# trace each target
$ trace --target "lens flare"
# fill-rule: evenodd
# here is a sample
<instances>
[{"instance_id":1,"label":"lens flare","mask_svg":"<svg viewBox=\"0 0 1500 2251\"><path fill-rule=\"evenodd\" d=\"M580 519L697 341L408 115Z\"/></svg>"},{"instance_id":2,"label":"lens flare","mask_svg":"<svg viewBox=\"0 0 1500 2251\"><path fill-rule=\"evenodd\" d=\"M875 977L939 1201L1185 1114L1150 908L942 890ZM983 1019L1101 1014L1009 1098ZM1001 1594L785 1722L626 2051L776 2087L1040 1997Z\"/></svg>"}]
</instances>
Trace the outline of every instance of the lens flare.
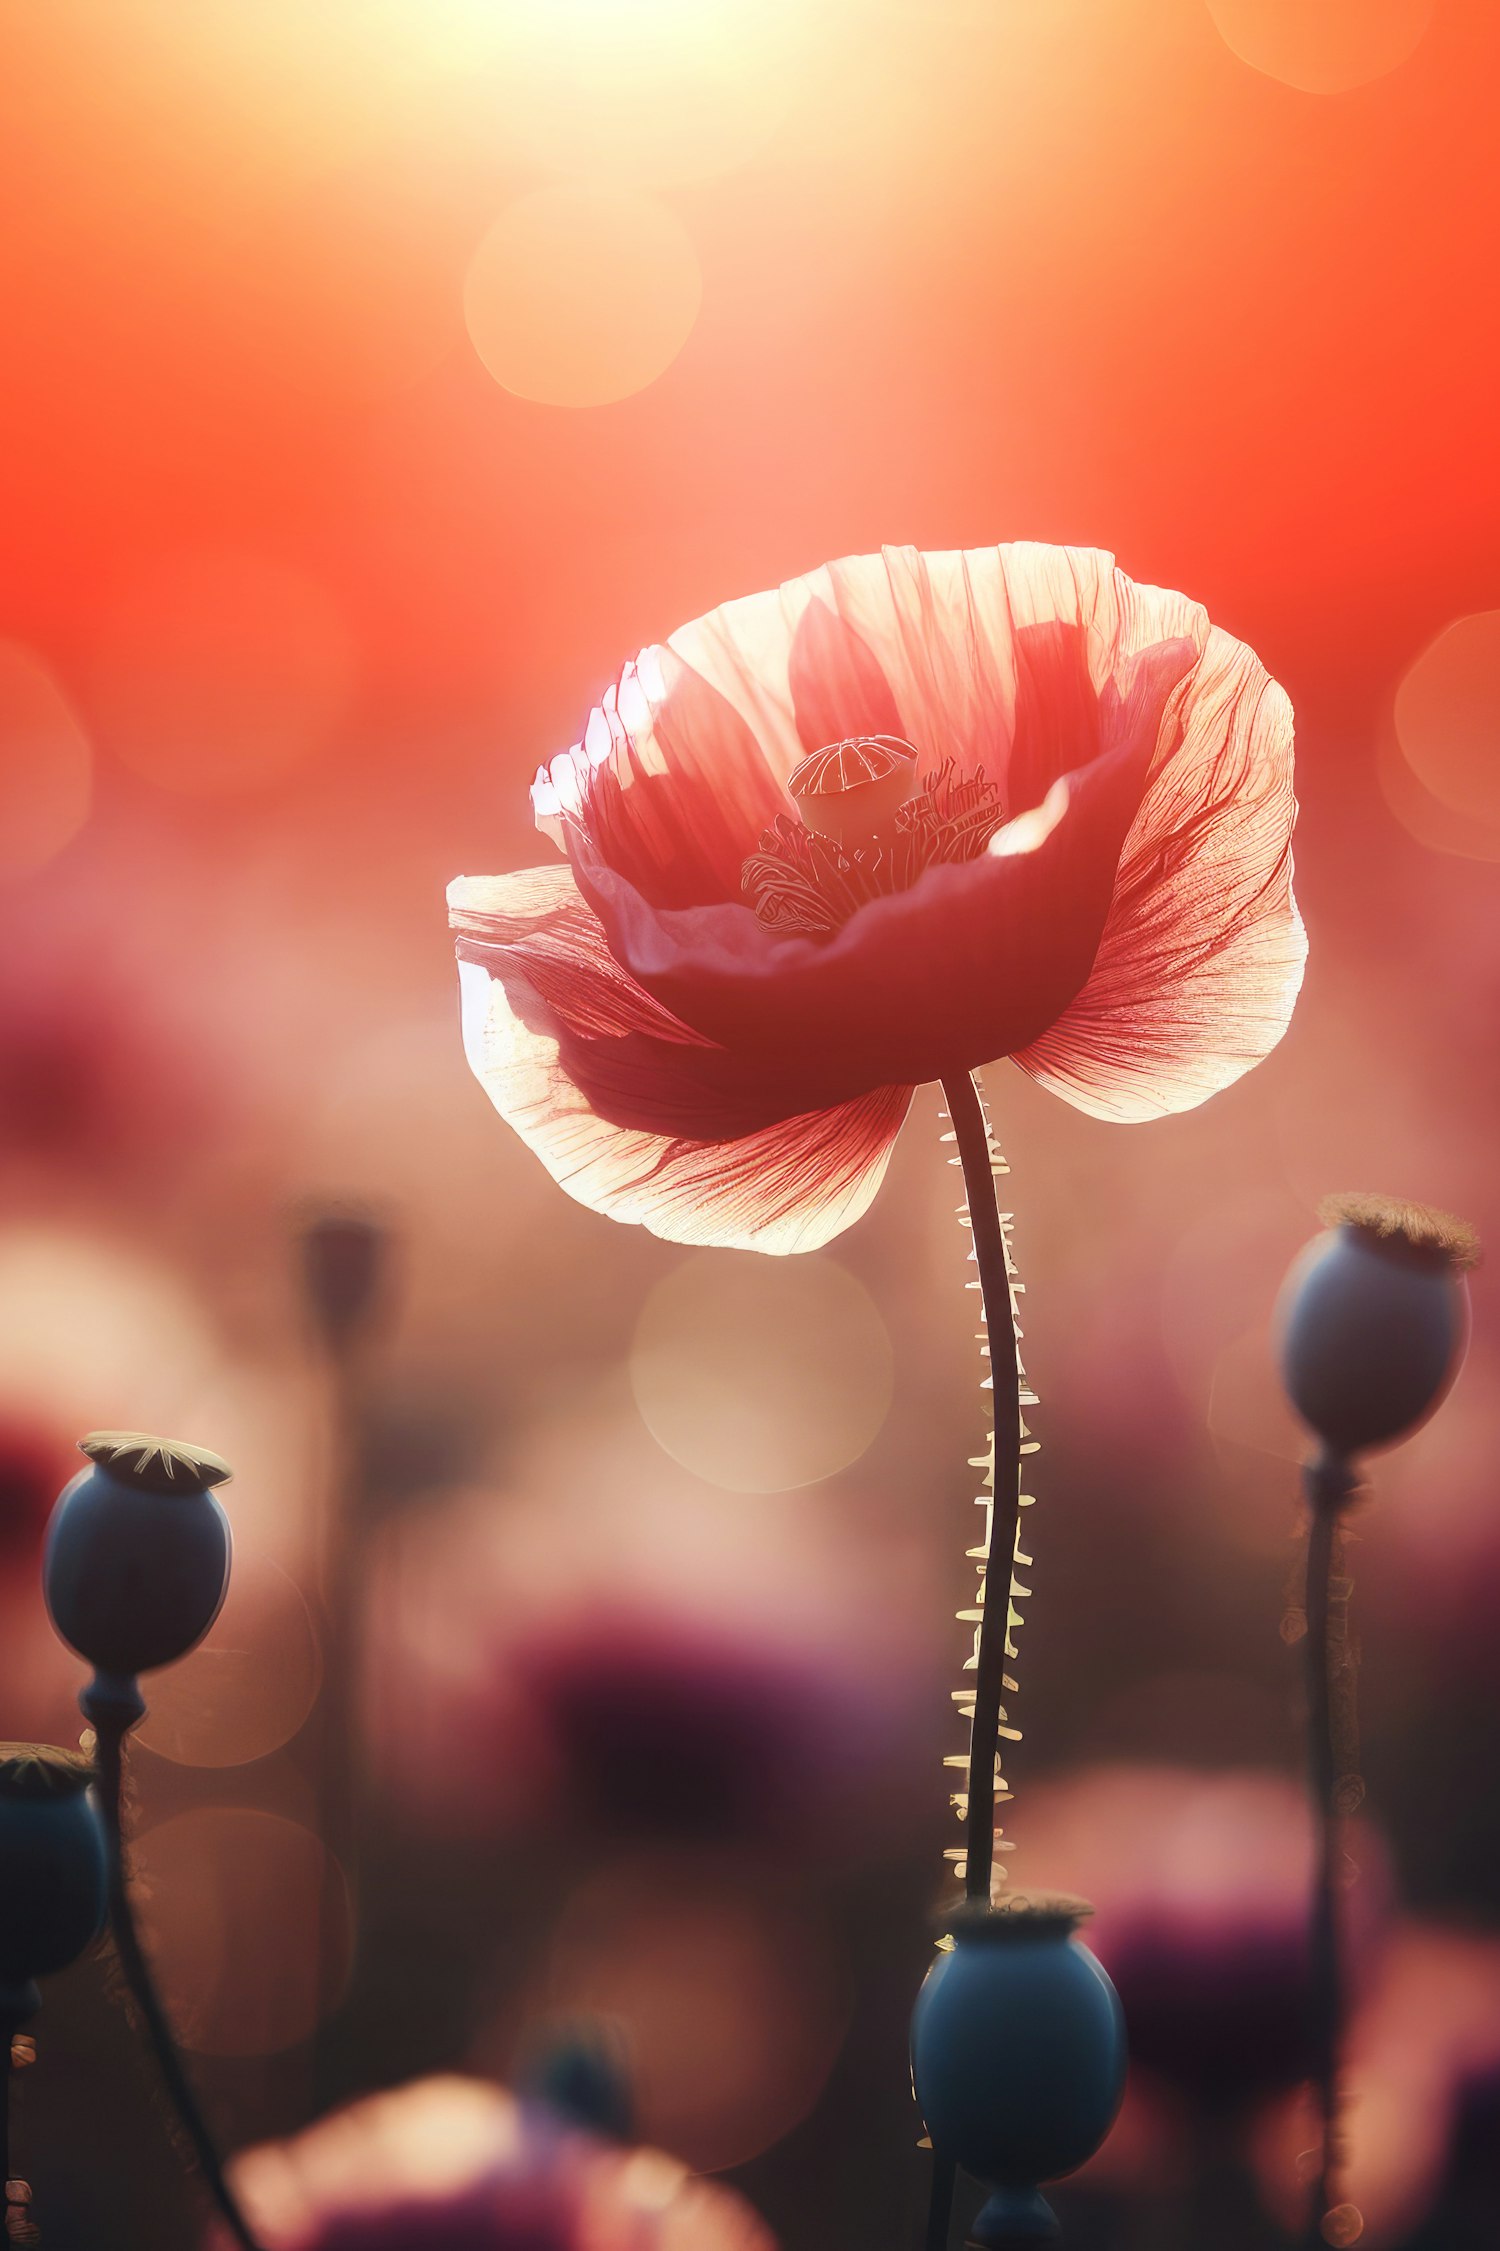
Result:
<instances>
[{"instance_id":1,"label":"lens flare","mask_svg":"<svg viewBox=\"0 0 1500 2251\"><path fill-rule=\"evenodd\" d=\"M277 1566L242 1549L237 1548L225 1606L204 1641L183 1662L164 1670L152 1684L150 1707L138 1737L151 1749L179 1764L209 1768L233 1767L267 1756L289 1741L309 1715L321 1684L321 1660L308 1606L294 1582Z\"/></svg>"},{"instance_id":2,"label":"lens flare","mask_svg":"<svg viewBox=\"0 0 1500 2251\"><path fill-rule=\"evenodd\" d=\"M808 1902L768 1898L765 1881L680 1856L611 1864L569 1900L555 1938L546 1987L552 2008L607 2018L622 2027L637 2075L642 2133L700 2171L719 2171L759 2155L808 2114L826 2082L844 2034L849 2006L841 1960L832 1931L819 1928Z\"/></svg>"},{"instance_id":3,"label":"lens flare","mask_svg":"<svg viewBox=\"0 0 1500 2251\"><path fill-rule=\"evenodd\" d=\"M643 194L593 183L570 183L536 189L503 210L475 252L464 288L465 316L473 346L496 383L518 397L556 406L594 407L629 397L653 382L677 357L695 324L702 296L702 279L695 250L681 222L663 205Z\"/></svg>"},{"instance_id":4,"label":"lens flare","mask_svg":"<svg viewBox=\"0 0 1500 2251\"><path fill-rule=\"evenodd\" d=\"M881 1315L863 1285L841 1265L821 1255L770 1261L751 1253L705 1252L687 1260L653 1289L638 1321L630 1359L631 1384L642 1419L665 1451L697 1476L733 1492L773 1492L814 1483L845 1468L868 1448L885 1418L893 1393L892 1349Z\"/></svg>"},{"instance_id":5,"label":"lens flare","mask_svg":"<svg viewBox=\"0 0 1500 2251\"><path fill-rule=\"evenodd\" d=\"M1415 52L1433 20L1436 0L1206 0L1207 9L1225 42L1240 59L1262 73L1305 92L1335 94L1363 86L1395 70Z\"/></svg>"},{"instance_id":6,"label":"lens flare","mask_svg":"<svg viewBox=\"0 0 1500 2251\"><path fill-rule=\"evenodd\" d=\"M311 1831L279 1815L247 1807L215 1807L175 1816L142 1836L134 1852L148 1950L172 2020L185 2046L203 2055L244 2057L275 2054L305 2041L341 1995L349 1972L351 1947L348 1892L342 1870ZM336 1943L325 1953L322 1940L331 1929Z\"/></svg>"},{"instance_id":7,"label":"lens flare","mask_svg":"<svg viewBox=\"0 0 1500 2251\"><path fill-rule=\"evenodd\" d=\"M1402 680L1395 696L1394 725L1402 754L1419 783L1440 805L1474 822L1492 835L1500 825L1500 609L1460 617L1446 627L1417 658Z\"/></svg>"}]
</instances>

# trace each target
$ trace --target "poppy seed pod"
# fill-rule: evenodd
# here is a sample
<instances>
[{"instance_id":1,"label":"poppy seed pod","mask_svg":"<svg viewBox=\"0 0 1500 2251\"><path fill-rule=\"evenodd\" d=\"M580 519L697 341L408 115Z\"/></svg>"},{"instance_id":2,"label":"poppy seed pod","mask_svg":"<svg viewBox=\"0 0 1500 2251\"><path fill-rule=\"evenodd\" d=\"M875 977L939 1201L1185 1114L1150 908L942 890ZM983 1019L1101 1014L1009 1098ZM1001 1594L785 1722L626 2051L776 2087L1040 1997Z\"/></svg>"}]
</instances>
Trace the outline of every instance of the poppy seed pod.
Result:
<instances>
[{"instance_id":1,"label":"poppy seed pod","mask_svg":"<svg viewBox=\"0 0 1500 2251\"><path fill-rule=\"evenodd\" d=\"M324 1343L336 1351L345 1348L369 1327L379 1313L388 1278L390 1242L387 1230L373 1214L329 1210L308 1216L300 1230L299 1247L303 1282L307 1300Z\"/></svg>"},{"instance_id":2,"label":"poppy seed pod","mask_svg":"<svg viewBox=\"0 0 1500 2251\"><path fill-rule=\"evenodd\" d=\"M132 1433L94 1433L79 1442L93 1464L68 1485L52 1511L44 1559L44 1593L54 1625L64 1640L101 1673L123 1679L174 1662L196 1646L216 1618L227 1590L231 1547L228 1521L210 1488L231 1476L227 1463L202 1449Z\"/></svg>"},{"instance_id":3,"label":"poppy seed pod","mask_svg":"<svg viewBox=\"0 0 1500 2251\"><path fill-rule=\"evenodd\" d=\"M1445 1214L1371 1195L1329 1198L1319 1210L1330 1231L1309 1244L1288 1274L1278 1311L1282 1377L1293 1407L1332 1453L1342 1458L1393 1444L1419 1427L1441 1403L1455 1379L1467 1348L1470 1320L1466 1271L1477 1261L1478 1245L1470 1228Z\"/></svg>"},{"instance_id":4,"label":"poppy seed pod","mask_svg":"<svg viewBox=\"0 0 1500 2251\"><path fill-rule=\"evenodd\" d=\"M874 837L918 791L919 756L913 745L893 736L858 736L825 746L803 759L787 778L787 788L806 827L843 845Z\"/></svg>"},{"instance_id":5,"label":"poppy seed pod","mask_svg":"<svg viewBox=\"0 0 1500 2251\"><path fill-rule=\"evenodd\" d=\"M80 1755L39 1745L0 1745L0 1990L11 2000L33 1980L63 1970L91 1944L103 1926L107 1902L107 1848L101 1816L91 1789L92 1766Z\"/></svg>"},{"instance_id":6,"label":"poppy seed pod","mask_svg":"<svg viewBox=\"0 0 1500 2251\"><path fill-rule=\"evenodd\" d=\"M1096 1957L1073 1935L1088 1906L1067 1898L1018 1895L998 1906L964 1913L953 1923L953 1948L932 1965L917 2001L912 2026L912 2082L935 2152L993 2188L969 2240L983 2250L1054 2238L1059 2230L1038 2186L1072 2172L1094 2154L1114 2121L1125 2089L1126 2051L1123 2015L1114 1987Z\"/></svg>"},{"instance_id":7,"label":"poppy seed pod","mask_svg":"<svg viewBox=\"0 0 1500 2251\"><path fill-rule=\"evenodd\" d=\"M548 2022L536 2028L523 2047L516 2074L516 2092L524 2099L541 2105L564 2123L607 2141L628 2145L637 2139L636 2109L627 2045L620 2029L607 2020L586 2017Z\"/></svg>"}]
</instances>

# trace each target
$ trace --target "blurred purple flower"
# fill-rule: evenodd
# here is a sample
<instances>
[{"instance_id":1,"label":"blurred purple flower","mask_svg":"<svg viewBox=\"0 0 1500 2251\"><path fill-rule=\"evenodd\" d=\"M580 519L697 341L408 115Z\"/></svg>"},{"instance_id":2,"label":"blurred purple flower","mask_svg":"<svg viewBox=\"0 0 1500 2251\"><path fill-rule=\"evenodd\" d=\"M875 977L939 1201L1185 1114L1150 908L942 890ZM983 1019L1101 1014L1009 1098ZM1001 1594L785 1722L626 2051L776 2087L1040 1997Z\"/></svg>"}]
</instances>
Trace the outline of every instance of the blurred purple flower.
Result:
<instances>
[{"instance_id":1,"label":"blurred purple flower","mask_svg":"<svg viewBox=\"0 0 1500 2251\"><path fill-rule=\"evenodd\" d=\"M695 2179L678 2162L652 2150L619 2151L556 2124L485 2082L454 2077L425 2080L362 2100L286 2141L252 2150L236 2160L231 2173L249 2219L266 2251L432 2251L775 2251L770 2234L749 2207L728 2190ZM227 2251L228 2238L219 2230L208 2237L209 2251Z\"/></svg>"},{"instance_id":2,"label":"blurred purple flower","mask_svg":"<svg viewBox=\"0 0 1500 2251\"><path fill-rule=\"evenodd\" d=\"M169 1020L158 995L101 956L98 945L57 944L49 931L19 950L10 975L0 972L0 1049L6 1064L0 1083L0 1157L71 1173L111 1175L134 1168L162 1172L198 1147L221 1107L220 1070L203 1059L201 1043Z\"/></svg>"},{"instance_id":3,"label":"blurred purple flower","mask_svg":"<svg viewBox=\"0 0 1500 2251\"><path fill-rule=\"evenodd\" d=\"M1465 2193L1486 2200L1485 2167L1494 2175L1494 2153L1483 2136L1493 2130L1495 2093L1500 2084L1500 1939L1474 1932L1402 1919L1392 1930L1378 1977L1352 2023L1345 2072L1346 2194L1362 2220L1361 2246L1381 2251L1436 2214L1442 2196L1457 2197L1446 2218L1453 2223ZM1290 2220L1297 2210L1296 2163L1308 2140L1309 2119L1299 2103L1269 2117L1257 2153L1264 2186ZM1494 2240L1492 2206L1484 2236L1470 2240L1456 2231L1419 2238L1454 2246Z\"/></svg>"},{"instance_id":4,"label":"blurred purple flower","mask_svg":"<svg viewBox=\"0 0 1500 2251\"><path fill-rule=\"evenodd\" d=\"M726 1844L807 1842L872 1812L882 1754L900 1725L873 1676L858 1676L827 1649L638 1605L580 1610L541 1624L514 1646L512 1676L545 1745L557 1813L622 1838L672 1838Z\"/></svg>"},{"instance_id":5,"label":"blurred purple flower","mask_svg":"<svg viewBox=\"0 0 1500 2251\"><path fill-rule=\"evenodd\" d=\"M1121 1992L1133 2060L1199 2111L1224 2115L1240 2114L1301 2083L1311 2069L1306 1905L1311 1857L1310 1827L1302 1793L1287 1777L1246 1770L1221 1773L1122 1765L1094 1769L1040 1791L1030 1800L1026 1869L1085 1891L1099 1910L1088 1936ZM1386 1900L1382 1856L1365 1835L1357 1852L1365 1878L1348 1893L1348 1941L1355 1984L1367 1981Z\"/></svg>"},{"instance_id":6,"label":"blurred purple flower","mask_svg":"<svg viewBox=\"0 0 1500 2251\"><path fill-rule=\"evenodd\" d=\"M545 1828L617 1843L767 1849L801 1858L879 1854L883 1841L903 1839L922 1774L917 1734L928 1660L877 1586L867 1612L882 1619L879 1634L845 1604L816 1543L790 1543L781 1552L787 1583L732 1540L686 1556L671 1545L679 1519L670 1507L653 1516L650 1488L632 1506L633 1556L615 1557L607 1514L596 1549L573 1523L578 1563L547 1548L548 1569L537 1571L537 1544L556 1530L550 1519L498 1516L490 1499L389 1539L373 1576L367 1638L367 1732L387 1790L447 1837L489 1838L498 1831Z\"/></svg>"},{"instance_id":7,"label":"blurred purple flower","mask_svg":"<svg viewBox=\"0 0 1500 2251\"><path fill-rule=\"evenodd\" d=\"M1235 1912L1213 1920L1183 1919L1169 1907L1139 1903L1111 1925L1110 1968L1126 2009L1132 2058L1194 2102L1212 2110L1239 2111L1306 2078L1313 2064L1308 2028L1308 1949L1305 1922L1283 1903L1267 1900L1263 1912Z\"/></svg>"}]
</instances>

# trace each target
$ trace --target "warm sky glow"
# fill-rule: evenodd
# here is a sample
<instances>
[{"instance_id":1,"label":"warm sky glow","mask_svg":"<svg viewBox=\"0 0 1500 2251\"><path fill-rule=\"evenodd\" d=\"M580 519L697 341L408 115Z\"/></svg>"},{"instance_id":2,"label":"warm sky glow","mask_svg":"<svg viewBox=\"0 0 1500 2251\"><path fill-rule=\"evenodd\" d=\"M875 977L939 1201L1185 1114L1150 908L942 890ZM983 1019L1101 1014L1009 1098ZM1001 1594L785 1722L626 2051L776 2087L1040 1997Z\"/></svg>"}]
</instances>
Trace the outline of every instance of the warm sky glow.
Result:
<instances>
[{"instance_id":1,"label":"warm sky glow","mask_svg":"<svg viewBox=\"0 0 1500 2251\"><path fill-rule=\"evenodd\" d=\"M92 794L92 755L87 737L51 676L30 652L15 643L0 641L0 881L42 866L71 839L87 818Z\"/></svg>"},{"instance_id":2,"label":"warm sky glow","mask_svg":"<svg viewBox=\"0 0 1500 2251\"><path fill-rule=\"evenodd\" d=\"M169 555L122 586L105 620L100 649L110 716L123 757L141 776L163 788L215 794L262 786L323 747L352 690L354 661L346 626L326 591L303 573L257 556L210 550Z\"/></svg>"}]
</instances>

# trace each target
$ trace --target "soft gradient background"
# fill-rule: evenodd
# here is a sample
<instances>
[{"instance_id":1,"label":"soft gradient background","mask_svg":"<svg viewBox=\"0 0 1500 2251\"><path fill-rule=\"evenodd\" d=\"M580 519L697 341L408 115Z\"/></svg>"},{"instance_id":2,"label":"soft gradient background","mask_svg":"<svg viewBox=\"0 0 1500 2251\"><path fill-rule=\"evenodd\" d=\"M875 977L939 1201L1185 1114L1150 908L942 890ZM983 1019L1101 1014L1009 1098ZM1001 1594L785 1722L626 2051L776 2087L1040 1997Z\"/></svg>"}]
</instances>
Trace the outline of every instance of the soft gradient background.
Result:
<instances>
[{"instance_id":1,"label":"soft gradient background","mask_svg":"<svg viewBox=\"0 0 1500 2251\"><path fill-rule=\"evenodd\" d=\"M1025 1810L1077 1767L1296 1770L1296 1663L1279 1635L1296 1531L1296 1434L1276 1400L1267 1336L1276 1284L1329 1189L1388 1188L1500 1228L1500 609L1495 12L1480 0L56 0L0 18L0 1401L5 1469L0 1734L75 1739L77 1665L50 1645L34 1576L36 1514L82 1428L168 1427L232 1458L238 1590L212 1649L157 1685L137 1771L142 1870L211 2109L230 2143L293 2125L324 2097L456 2061L504 2072L538 2011L604 2005L635 2028L655 2138L740 2180L793 2250L911 2243L924 2190L902 2048L949 1826L942 1766L971 1583L978 1360L933 1095L920 1099L878 1206L832 1253L775 1270L697 1260L569 1204L489 1111L460 1053L443 883L540 859L525 788L629 653L720 600L886 541L945 548L1020 536L1110 546L1132 576L1191 591L1286 683L1298 712L1308 987L1284 1047L1205 1111L1143 1128L1090 1123L1001 1066L988 1079L1011 1182L1040 1437L1011 1836L1030 1879L1064 1831ZM1371 2050L1430 2058L1419 2094L1378 2111L1365 2240L1408 2240L1442 2170L1459 2067L1488 2060L1465 2010L1500 1941L1495 1373L1500 1336L1481 1272L1472 1362L1443 1418L1380 1469L1355 1556L1370 1816L1384 1836L1399 1938ZM165 2250L193 2240L197 2208L101 1971L87 1964L50 1993L16 2131L45 2241ZM603 1696L667 1650L642 1726L692 1707L729 1642L738 1763L786 1778L785 1710L806 1714L797 1793L633 1832L565 1686L606 1646ZM392 1229L391 1279L360 1367L329 1371L296 1286L298 1216L329 1203L374 1210ZM1073 2216L1163 2243L1178 2172L1138 2121ZM321 1650L364 1644L362 1838L353 1848ZM1271 2200L1295 2195L1296 2123L1259 2149ZM320 1831L363 1900L348 2001L344 1891ZM329 1468L352 1413L364 1436L335 1509ZM1086 1878L1106 1902L1112 1839L1096 1835Z\"/></svg>"}]
</instances>

